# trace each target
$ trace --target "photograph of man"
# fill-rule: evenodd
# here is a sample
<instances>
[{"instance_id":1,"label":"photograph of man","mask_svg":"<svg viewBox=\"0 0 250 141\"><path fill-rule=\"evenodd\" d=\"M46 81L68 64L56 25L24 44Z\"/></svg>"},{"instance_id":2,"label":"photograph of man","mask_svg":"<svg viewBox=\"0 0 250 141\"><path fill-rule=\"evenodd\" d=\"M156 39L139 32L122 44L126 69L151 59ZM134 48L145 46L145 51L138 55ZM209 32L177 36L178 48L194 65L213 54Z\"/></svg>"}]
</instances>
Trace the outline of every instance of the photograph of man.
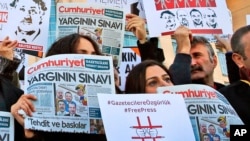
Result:
<instances>
[{"instance_id":1,"label":"photograph of man","mask_svg":"<svg viewBox=\"0 0 250 141\"><path fill-rule=\"evenodd\" d=\"M201 122L200 125L200 133L202 134L206 134L207 132L207 124L203 122Z\"/></svg>"},{"instance_id":2,"label":"photograph of man","mask_svg":"<svg viewBox=\"0 0 250 141\"><path fill-rule=\"evenodd\" d=\"M63 90L59 88L56 90L56 101L54 102L58 103L59 99L60 100L63 100L64 101L63 97L64 99L63 94ZM58 104L57 103L56 107L57 112L59 109L58 105L59 106Z\"/></svg>"},{"instance_id":3,"label":"photograph of man","mask_svg":"<svg viewBox=\"0 0 250 141\"><path fill-rule=\"evenodd\" d=\"M72 103L68 103L69 107L69 113L67 114L64 115L66 116L71 116L80 117L80 115L76 114L76 103L70 102Z\"/></svg>"},{"instance_id":4,"label":"photograph of man","mask_svg":"<svg viewBox=\"0 0 250 141\"><path fill-rule=\"evenodd\" d=\"M19 22L19 23L15 32L15 33L20 40L21 41L26 43L28 42L32 42L39 36L41 31L40 26L42 24L43 20L43 16L45 15L45 11L47 10L46 3L45 4L44 0L30 0L29 2L22 0L15 0L9 4L11 5L10 6L18 10L18 14L16 17L16 21Z\"/></svg>"},{"instance_id":5,"label":"photograph of man","mask_svg":"<svg viewBox=\"0 0 250 141\"><path fill-rule=\"evenodd\" d=\"M211 28L217 28L218 27L217 18L216 14L214 10L210 8L209 7L206 13L206 18L205 16L206 20L206 25Z\"/></svg>"},{"instance_id":6,"label":"photograph of man","mask_svg":"<svg viewBox=\"0 0 250 141\"><path fill-rule=\"evenodd\" d=\"M212 124L211 123L208 127L208 132L209 130L208 136L209 134L210 141L213 141L214 136L215 137L219 137L219 138L221 137L217 134L216 133L216 129L214 125Z\"/></svg>"},{"instance_id":7,"label":"photograph of man","mask_svg":"<svg viewBox=\"0 0 250 141\"><path fill-rule=\"evenodd\" d=\"M58 116L64 116L65 115L69 113L65 111L65 104L64 100L58 100L57 103L58 108L57 113Z\"/></svg>"},{"instance_id":8,"label":"photograph of man","mask_svg":"<svg viewBox=\"0 0 250 141\"><path fill-rule=\"evenodd\" d=\"M188 15L186 11L182 9L178 9L176 13L177 17L177 20L181 23L179 24L187 27L189 26Z\"/></svg>"},{"instance_id":9,"label":"photograph of man","mask_svg":"<svg viewBox=\"0 0 250 141\"><path fill-rule=\"evenodd\" d=\"M190 16L192 20L193 24L193 25L195 28L199 28L203 27L203 18L202 14L199 10L195 9L192 9L190 12Z\"/></svg>"},{"instance_id":10,"label":"photograph of man","mask_svg":"<svg viewBox=\"0 0 250 141\"><path fill-rule=\"evenodd\" d=\"M201 141L210 141L209 135L206 133L207 134L203 134L202 139Z\"/></svg>"},{"instance_id":11,"label":"photograph of man","mask_svg":"<svg viewBox=\"0 0 250 141\"><path fill-rule=\"evenodd\" d=\"M175 15L175 14L168 10L161 12L160 18L165 20L166 22L166 26L164 27L168 30L174 30L176 28Z\"/></svg>"},{"instance_id":12,"label":"photograph of man","mask_svg":"<svg viewBox=\"0 0 250 141\"><path fill-rule=\"evenodd\" d=\"M72 103L77 104L73 101L72 94L72 93L68 91L65 93L65 111L69 112L69 103Z\"/></svg>"}]
</instances>

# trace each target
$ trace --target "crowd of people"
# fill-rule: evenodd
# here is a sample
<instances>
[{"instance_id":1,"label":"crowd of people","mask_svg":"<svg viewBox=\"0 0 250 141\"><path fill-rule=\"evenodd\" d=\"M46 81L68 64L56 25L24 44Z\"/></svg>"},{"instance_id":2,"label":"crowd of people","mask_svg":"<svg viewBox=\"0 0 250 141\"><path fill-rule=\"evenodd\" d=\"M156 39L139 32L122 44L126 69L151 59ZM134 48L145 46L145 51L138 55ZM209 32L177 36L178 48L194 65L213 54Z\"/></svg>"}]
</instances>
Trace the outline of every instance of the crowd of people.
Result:
<instances>
[{"instance_id":1,"label":"crowd of people","mask_svg":"<svg viewBox=\"0 0 250 141\"><path fill-rule=\"evenodd\" d=\"M216 36L218 43L227 49L226 58L230 84L226 86L217 82L214 79L213 74L218 62L216 55L211 45L205 37L199 36L193 36L191 31L184 24L178 27L173 34L178 46L176 54L173 64L168 68L162 63L166 58L164 55L163 50L157 47L158 43L158 38L152 38L147 40L147 33L145 27L145 21L137 15L131 14L126 14L127 22L126 29L133 32L138 39L137 43L141 56L142 61L131 70L126 79L124 93L119 88L119 79L116 68L114 67L116 94L146 93L156 93L157 88L163 86L168 86L184 84L202 84L207 85L221 92L228 100L239 116L245 124L250 124L250 113L248 109L250 97L247 95L250 90L250 25L240 28L232 35L231 40L226 40ZM0 69L0 111L6 111L11 112L15 119L15 140L32 140L37 141L62 140L69 140L73 138L95 140L102 141L106 140L105 134L70 133L37 131L24 129L24 117L17 112L21 109L30 117L36 109L31 101L39 100L33 94L24 94L23 90L19 89L13 81L18 79L15 71L21 61L15 58L13 49L17 46L18 42L7 37L0 43L0 60L1 64ZM94 40L87 36L74 33L61 38L53 43L47 52L46 57L59 54L79 54L102 55L98 45ZM69 101L69 111L60 111L65 115L73 114L78 116L75 112L75 104ZM61 106L66 107L62 101L58 99L58 110ZM208 133L204 133L204 140L212 137ZM208 130L215 133L213 125L209 125ZM194 19L197 23L197 26L203 24ZM215 140L218 138L215 134L212 139ZM200 12L193 10L191 14Z\"/></svg>"}]
</instances>

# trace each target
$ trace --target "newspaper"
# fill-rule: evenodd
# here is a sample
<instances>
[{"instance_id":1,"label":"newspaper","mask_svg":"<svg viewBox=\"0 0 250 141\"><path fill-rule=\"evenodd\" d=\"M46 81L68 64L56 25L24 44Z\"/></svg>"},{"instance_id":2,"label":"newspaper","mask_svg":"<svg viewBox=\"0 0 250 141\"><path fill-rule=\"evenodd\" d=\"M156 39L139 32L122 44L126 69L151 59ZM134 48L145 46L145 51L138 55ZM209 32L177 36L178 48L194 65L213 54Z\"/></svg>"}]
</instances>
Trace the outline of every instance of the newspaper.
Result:
<instances>
[{"instance_id":1,"label":"newspaper","mask_svg":"<svg viewBox=\"0 0 250 141\"><path fill-rule=\"evenodd\" d=\"M66 54L62 55L56 55L44 58L26 68L25 73L25 93L33 94L39 99L33 103L37 111L34 112L32 117L25 118L25 128L28 129L48 131L72 132L97 133L102 133L102 127L100 127L98 132L91 132L90 129L92 124L97 123L102 123L101 115L97 97L97 93L115 94L115 89L112 57L108 56L87 55L79 54Z\"/></svg>"},{"instance_id":2,"label":"newspaper","mask_svg":"<svg viewBox=\"0 0 250 141\"><path fill-rule=\"evenodd\" d=\"M10 114L12 113L6 112L4 112L0 111L0 140L3 141L14 141L14 117Z\"/></svg>"},{"instance_id":3,"label":"newspaper","mask_svg":"<svg viewBox=\"0 0 250 141\"><path fill-rule=\"evenodd\" d=\"M209 127L215 129L215 133L213 136L219 137L221 141L230 141L230 124L239 125L243 125L243 123L234 109L223 95L214 89L210 87L205 85L193 84L187 84L185 85L161 87L158 88L158 93L169 94L181 94L184 98L193 128L194 133L196 137L196 141L203 140L203 136L207 135L211 137L210 133L208 131Z\"/></svg>"},{"instance_id":4,"label":"newspaper","mask_svg":"<svg viewBox=\"0 0 250 141\"><path fill-rule=\"evenodd\" d=\"M119 62L119 58L121 58L121 51L123 43L124 34L125 26L125 17L124 12L122 9L115 7L109 7L102 5L93 4L77 3L57 3L57 8L56 12L57 20L57 27L56 34L57 38L73 33L77 33L89 36L97 42L101 51L105 55L112 55L114 62Z\"/></svg>"}]
</instances>

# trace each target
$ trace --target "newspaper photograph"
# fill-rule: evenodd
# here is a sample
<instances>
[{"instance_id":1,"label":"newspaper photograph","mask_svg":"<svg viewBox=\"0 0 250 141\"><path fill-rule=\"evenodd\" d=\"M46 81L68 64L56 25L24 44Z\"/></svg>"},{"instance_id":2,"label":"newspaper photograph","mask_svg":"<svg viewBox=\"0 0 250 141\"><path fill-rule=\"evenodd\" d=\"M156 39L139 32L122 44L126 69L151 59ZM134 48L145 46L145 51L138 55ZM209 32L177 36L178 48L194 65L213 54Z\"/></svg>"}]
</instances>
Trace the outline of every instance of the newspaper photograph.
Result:
<instances>
[{"instance_id":1,"label":"newspaper photograph","mask_svg":"<svg viewBox=\"0 0 250 141\"><path fill-rule=\"evenodd\" d=\"M0 111L0 141L14 141L14 117L10 114L12 113L6 112L4 112Z\"/></svg>"},{"instance_id":2,"label":"newspaper photograph","mask_svg":"<svg viewBox=\"0 0 250 141\"><path fill-rule=\"evenodd\" d=\"M222 141L230 141L230 124L239 125L243 125L242 121L234 109L223 95L214 89L206 85L194 84L187 84L185 85L161 87L158 88L158 93L167 94L181 94L184 98L193 128L194 133L197 141L203 140L205 138L210 138L210 140L214 140L218 139Z\"/></svg>"},{"instance_id":3,"label":"newspaper photograph","mask_svg":"<svg viewBox=\"0 0 250 141\"><path fill-rule=\"evenodd\" d=\"M89 36L97 42L102 53L108 56L112 56L114 61L119 62L119 60L121 53L123 43L125 24L125 17L124 12L121 8L104 6L105 5L78 3L57 3L56 15L57 31L56 29L57 38L73 33L78 33L82 35L86 35Z\"/></svg>"},{"instance_id":4,"label":"newspaper photograph","mask_svg":"<svg viewBox=\"0 0 250 141\"><path fill-rule=\"evenodd\" d=\"M35 130L52 131L71 132L101 134L104 132L100 110L97 97L97 93L115 94L114 74L113 67L112 57L110 56L82 55L84 54L64 54L60 55L56 55L44 58L33 64L25 69L25 93L35 95L38 100L33 102L36 112L34 112L32 117L25 117L25 128ZM96 125L97 129L92 129L92 125Z\"/></svg>"}]
</instances>

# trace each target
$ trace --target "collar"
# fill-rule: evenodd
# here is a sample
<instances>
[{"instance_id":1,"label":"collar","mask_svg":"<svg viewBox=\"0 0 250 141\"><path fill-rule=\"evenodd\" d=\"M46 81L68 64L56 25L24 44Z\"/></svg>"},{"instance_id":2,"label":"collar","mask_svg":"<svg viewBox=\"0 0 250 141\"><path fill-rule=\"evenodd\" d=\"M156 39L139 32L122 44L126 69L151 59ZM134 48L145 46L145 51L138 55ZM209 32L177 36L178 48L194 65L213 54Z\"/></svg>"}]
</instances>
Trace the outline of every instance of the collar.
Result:
<instances>
[{"instance_id":1,"label":"collar","mask_svg":"<svg viewBox=\"0 0 250 141\"><path fill-rule=\"evenodd\" d=\"M239 80L249 85L250 87L250 82L246 80Z\"/></svg>"}]
</instances>

